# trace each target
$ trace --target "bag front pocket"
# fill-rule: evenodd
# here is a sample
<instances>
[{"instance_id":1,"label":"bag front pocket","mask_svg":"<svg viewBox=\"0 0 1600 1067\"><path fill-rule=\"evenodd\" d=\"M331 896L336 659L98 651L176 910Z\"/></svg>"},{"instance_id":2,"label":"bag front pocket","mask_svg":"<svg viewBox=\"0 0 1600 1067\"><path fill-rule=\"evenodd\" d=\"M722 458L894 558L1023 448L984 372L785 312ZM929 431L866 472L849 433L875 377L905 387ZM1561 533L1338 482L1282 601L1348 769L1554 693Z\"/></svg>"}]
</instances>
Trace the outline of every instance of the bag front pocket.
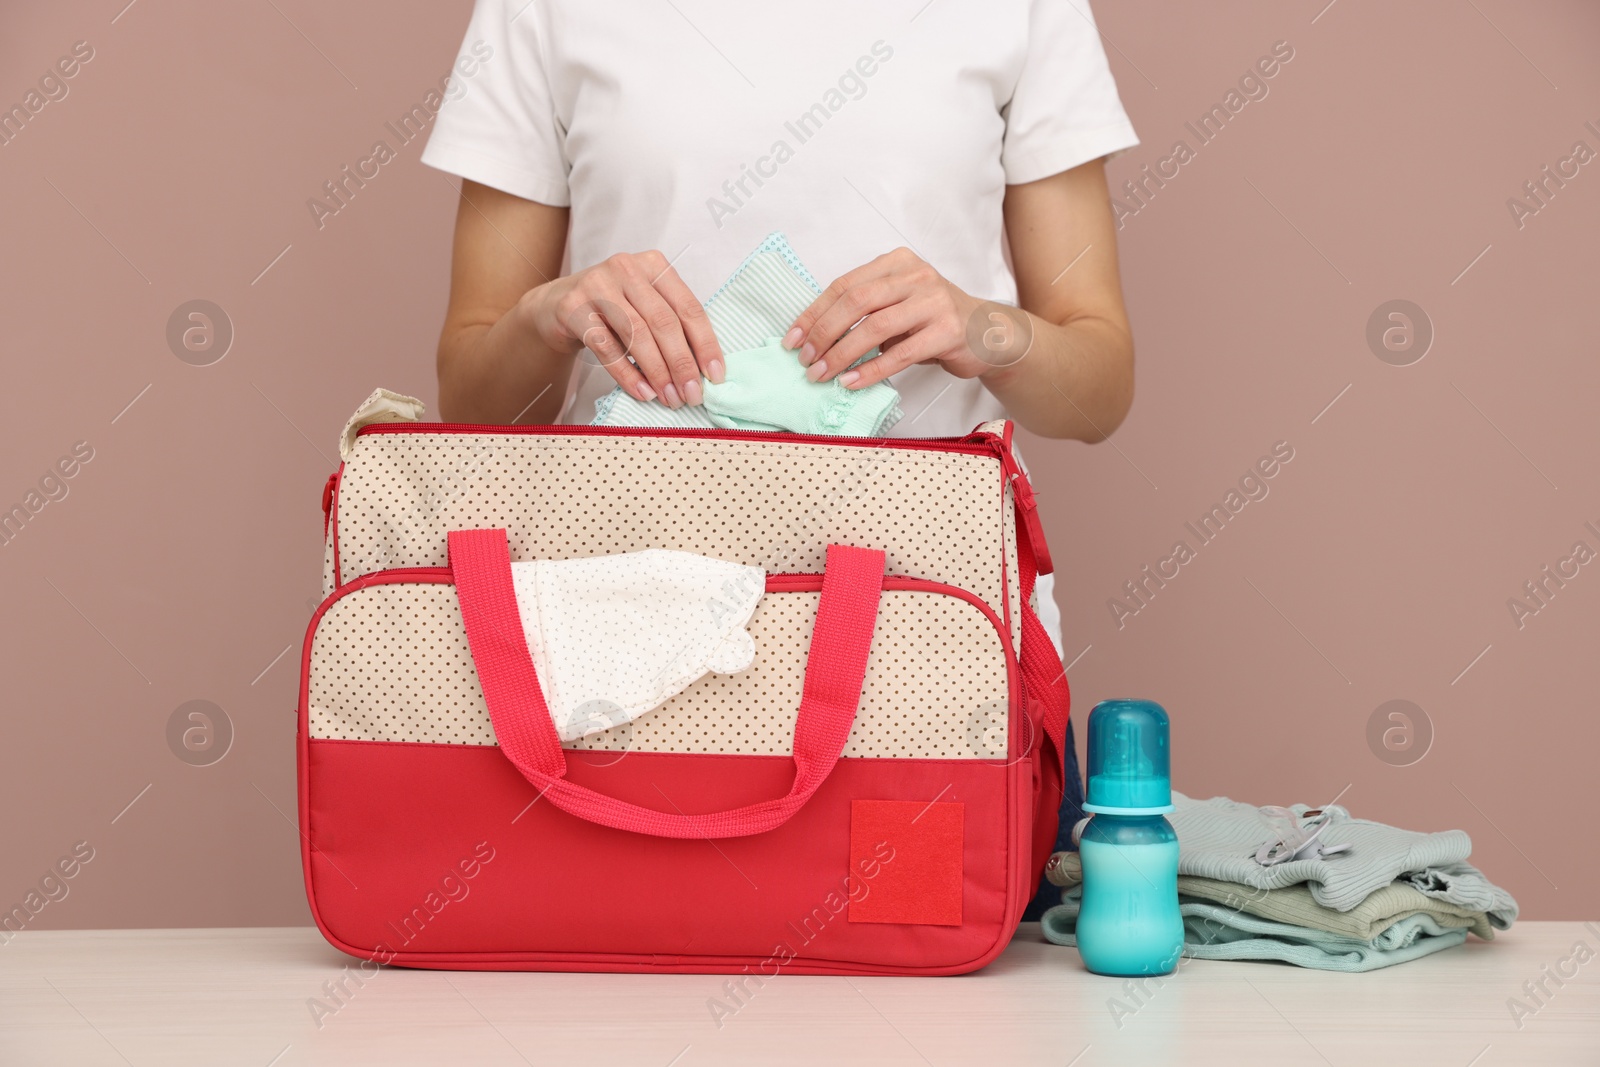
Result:
<instances>
[{"instance_id":1,"label":"bag front pocket","mask_svg":"<svg viewBox=\"0 0 1600 1067\"><path fill-rule=\"evenodd\" d=\"M495 738L447 568L413 568L380 572L349 582L322 604L307 636L303 713L311 739L494 745ZM1018 698L1015 662L997 619L981 600L953 586L912 578L886 576L859 710L842 757L1005 760L1013 733L1011 712ZM822 574L769 574L766 591L747 628L758 648L754 664L739 675L708 675L656 709L621 727L562 745L569 750L790 755L809 642L820 596Z\"/></svg>"},{"instance_id":2,"label":"bag front pocket","mask_svg":"<svg viewBox=\"0 0 1600 1067\"><path fill-rule=\"evenodd\" d=\"M305 643L300 720L302 856L314 917L332 944L355 955L416 966L707 971L779 966L787 973L953 973L981 965L1004 945L1028 892L1024 833L1032 773L1021 722L1020 677L999 620L978 598L954 587L907 577L883 578L858 710L837 764L794 816L770 831L709 841L611 829L558 810L500 751L481 687L450 569L420 568L381 572L347 583L317 610ZM626 726L564 745L568 782L626 804L684 817L721 812L780 796L796 777L792 743L824 575L773 574L748 626L758 654L740 675L710 675ZM924 805L939 815L960 808L962 832L942 845L941 863L955 892L938 916L883 911L899 874L912 872L912 853L881 848L876 829L853 814L861 800L903 807L914 830ZM857 871L856 846L903 861Z\"/></svg>"}]
</instances>

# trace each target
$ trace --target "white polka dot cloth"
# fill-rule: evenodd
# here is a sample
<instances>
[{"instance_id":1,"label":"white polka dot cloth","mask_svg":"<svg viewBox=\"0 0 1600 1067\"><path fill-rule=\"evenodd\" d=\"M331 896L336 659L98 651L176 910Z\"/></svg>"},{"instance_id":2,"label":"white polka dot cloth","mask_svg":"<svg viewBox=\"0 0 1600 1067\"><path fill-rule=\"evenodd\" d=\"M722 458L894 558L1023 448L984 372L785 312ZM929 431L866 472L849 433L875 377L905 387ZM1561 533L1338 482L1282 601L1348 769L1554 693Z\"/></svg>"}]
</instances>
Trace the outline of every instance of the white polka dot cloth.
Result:
<instances>
[{"instance_id":1,"label":"white polka dot cloth","mask_svg":"<svg viewBox=\"0 0 1600 1067\"><path fill-rule=\"evenodd\" d=\"M745 628L765 590L765 570L679 550L651 549L641 551L570 559L512 562L513 583L527 641L557 733L568 742L621 725L655 709L710 672L730 675L747 669L755 659L755 644Z\"/></svg>"}]
</instances>

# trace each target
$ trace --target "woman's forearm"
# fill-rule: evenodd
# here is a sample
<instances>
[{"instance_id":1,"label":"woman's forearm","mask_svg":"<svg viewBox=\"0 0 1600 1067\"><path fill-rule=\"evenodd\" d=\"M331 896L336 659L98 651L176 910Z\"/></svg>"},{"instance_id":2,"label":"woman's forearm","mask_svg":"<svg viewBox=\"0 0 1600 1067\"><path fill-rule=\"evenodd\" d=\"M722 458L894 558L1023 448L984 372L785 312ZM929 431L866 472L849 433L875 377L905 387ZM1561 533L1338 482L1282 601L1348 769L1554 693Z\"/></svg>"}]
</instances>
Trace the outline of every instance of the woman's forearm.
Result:
<instances>
[{"instance_id":1,"label":"woman's forearm","mask_svg":"<svg viewBox=\"0 0 1600 1067\"><path fill-rule=\"evenodd\" d=\"M701 401L701 377L722 381L722 356L702 306L660 250L621 252L570 275L560 276L569 212L465 181L457 216L450 300L437 351L441 417L447 421L487 424L552 423L559 417L578 352L588 348L605 373L643 402L659 399L672 409Z\"/></svg>"},{"instance_id":2,"label":"woman's forearm","mask_svg":"<svg viewBox=\"0 0 1600 1067\"><path fill-rule=\"evenodd\" d=\"M453 247L450 298L437 349L440 417L448 421L472 423L552 422L558 417L578 347L569 336L545 327L534 312L550 303L543 299L558 282L568 227L568 209L533 202L472 181L462 182Z\"/></svg>"},{"instance_id":3,"label":"woman's forearm","mask_svg":"<svg viewBox=\"0 0 1600 1067\"><path fill-rule=\"evenodd\" d=\"M1131 406L1133 394L1133 352L1131 338L1124 328L1107 320L1084 315L1061 326L1029 313L1033 329L1032 343L1018 361L979 376L982 383L1002 402L1010 416L1021 426L1038 436L1096 442L1107 438L1120 424Z\"/></svg>"},{"instance_id":4,"label":"woman's forearm","mask_svg":"<svg viewBox=\"0 0 1600 1067\"><path fill-rule=\"evenodd\" d=\"M445 421L494 424L554 422L559 415L575 360L572 347L552 345L534 326L526 304L536 295L532 292L495 321L484 319L453 324L441 334L437 364L440 392L440 415Z\"/></svg>"},{"instance_id":5,"label":"woman's forearm","mask_svg":"<svg viewBox=\"0 0 1600 1067\"><path fill-rule=\"evenodd\" d=\"M1130 408L1134 389L1134 360L1131 330L1121 294L1115 224L1101 159L1038 181L1008 186L1003 209L1018 288L1018 304L1029 312L1033 339L1020 358L1007 354L1005 366L980 377L1023 427L1042 436L1100 442L1117 428Z\"/></svg>"}]
</instances>

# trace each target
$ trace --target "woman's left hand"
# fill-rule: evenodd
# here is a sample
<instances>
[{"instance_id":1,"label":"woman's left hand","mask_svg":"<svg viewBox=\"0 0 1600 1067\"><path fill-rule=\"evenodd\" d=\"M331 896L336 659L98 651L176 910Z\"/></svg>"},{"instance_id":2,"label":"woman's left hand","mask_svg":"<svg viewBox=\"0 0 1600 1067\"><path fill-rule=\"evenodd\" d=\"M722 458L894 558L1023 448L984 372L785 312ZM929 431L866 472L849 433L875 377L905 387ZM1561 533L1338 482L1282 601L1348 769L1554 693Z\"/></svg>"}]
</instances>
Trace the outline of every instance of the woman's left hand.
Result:
<instances>
[{"instance_id":1,"label":"woman's left hand","mask_svg":"<svg viewBox=\"0 0 1600 1067\"><path fill-rule=\"evenodd\" d=\"M799 358L813 382L836 377L845 387L862 388L916 363L936 361L957 378L972 378L998 368L996 361L980 359L968 342L969 324L984 303L952 284L912 251L901 246L838 278L801 314L783 340L784 348L799 348ZM858 368L845 369L877 345L881 354Z\"/></svg>"}]
</instances>

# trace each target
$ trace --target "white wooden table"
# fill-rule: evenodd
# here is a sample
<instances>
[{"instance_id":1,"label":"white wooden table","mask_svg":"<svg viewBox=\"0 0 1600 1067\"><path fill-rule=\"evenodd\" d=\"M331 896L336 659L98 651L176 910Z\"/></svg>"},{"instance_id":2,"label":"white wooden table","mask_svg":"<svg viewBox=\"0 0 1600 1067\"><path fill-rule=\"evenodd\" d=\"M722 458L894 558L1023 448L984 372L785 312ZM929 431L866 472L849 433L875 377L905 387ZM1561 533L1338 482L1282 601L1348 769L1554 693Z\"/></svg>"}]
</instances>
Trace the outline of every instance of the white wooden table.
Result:
<instances>
[{"instance_id":1,"label":"white wooden table","mask_svg":"<svg viewBox=\"0 0 1600 1067\"><path fill-rule=\"evenodd\" d=\"M651 1067L745 1064L993 1065L1250 1064L1382 1067L1600 1064L1600 955L1535 1005L1523 991L1583 941L1600 954L1600 923L1522 923L1490 944L1477 941L1399 967L1361 975L1330 974L1277 964L1186 961L1173 979L1136 996L1119 981L1085 973L1075 950L1050 945L1026 924L1001 960L976 975L944 979L780 976L717 1024L709 1003L728 1000L721 976L600 975L383 970L335 1001L324 986L355 962L332 949L311 928L53 932L26 932L0 947L0 1065L293 1067L312 1064L624 1064ZM1515 996L1538 1011L1515 1024L1507 1001ZM315 997L325 1005L320 1024L310 1007Z\"/></svg>"}]
</instances>

